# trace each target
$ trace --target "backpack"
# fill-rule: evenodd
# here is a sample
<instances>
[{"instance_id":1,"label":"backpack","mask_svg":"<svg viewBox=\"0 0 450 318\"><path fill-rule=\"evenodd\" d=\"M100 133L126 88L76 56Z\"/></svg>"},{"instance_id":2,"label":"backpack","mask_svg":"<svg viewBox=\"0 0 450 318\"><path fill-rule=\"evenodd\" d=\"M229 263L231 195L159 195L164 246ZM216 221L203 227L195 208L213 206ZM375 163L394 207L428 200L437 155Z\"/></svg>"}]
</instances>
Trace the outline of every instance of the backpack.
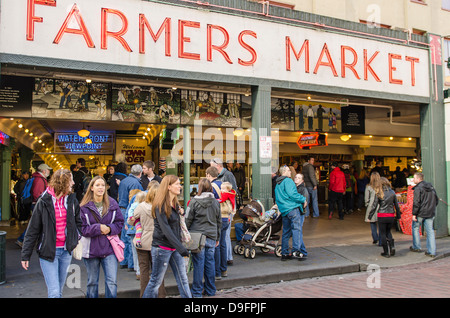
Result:
<instances>
[{"instance_id":1,"label":"backpack","mask_svg":"<svg viewBox=\"0 0 450 318\"><path fill-rule=\"evenodd\" d=\"M33 199L33 197L31 191L32 186L34 179L35 178L31 178L29 179L28 179L21 194L21 198L20 199L22 204L24 205L28 205L32 203Z\"/></svg>"},{"instance_id":2,"label":"backpack","mask_svg":"<svg viewBox=\"0 0 450 318\"><path fill-rule=\"evenodd\" d=\"M79 171L83 173L83 175L81 183L78 185L79 189L83 196L84 196L92 179L92 177L90 173L85 173L84 171L80 170Z\"/></svg>"}]
</instances>

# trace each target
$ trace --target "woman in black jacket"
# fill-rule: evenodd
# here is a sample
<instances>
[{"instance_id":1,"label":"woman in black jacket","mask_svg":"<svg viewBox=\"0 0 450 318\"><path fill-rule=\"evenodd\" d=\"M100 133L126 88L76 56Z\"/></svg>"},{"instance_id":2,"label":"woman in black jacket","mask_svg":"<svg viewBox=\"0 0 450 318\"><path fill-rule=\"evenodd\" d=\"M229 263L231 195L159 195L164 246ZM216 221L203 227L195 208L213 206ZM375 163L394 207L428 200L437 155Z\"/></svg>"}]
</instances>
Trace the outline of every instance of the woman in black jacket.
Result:
<instances>
[{"instance_id":1,"label":"woman in black jacket","mask_svg":"<svg viewBox=\"0 0 450 318\"><path fill-rule=\"evenodd\" d=\"M152 214L154 218L154 228L151 255L152 257L152 271L150 280L143 294L142 298L158 298L158 290L163 280L169 264L176 279L181 298L191 298L184 257L189 256L189 252L181 241L181 233L180 214L184 212L179 205L177 197L181 191L181 186L179 178L173 175L166 175L162 181L154 199L152 207Z\"/></svg>"},{"instance_id":2,"label":"woman in black jacket","mask_svg":"<svg viewBox=\"0 0 450 318\"><path fill-rule=\"evenodd\" d=\"M193 264L193 271L192 296L201 299L203 290L207 296L214 296L216 292L215 279L215 247L219 245L222 223L220 206L218 200L215 199L210 181L203 177L198 184L199 192L190 202L186 212L186 225L190 232L204 234L206 237L205 245L201 252L192 254Z\"/></svg>"},{"instance_id":3,"label":"woman in black jacket","mask_svg":"<svg viewBox=\"0 0 450 318\"><path fill-rule=\"evenodd\" d=\"M77 245L80 236L82 223L80 216L80 208L75 194L70 192L74 184L72 173L66 169L60 169L55 172L52 177L47 188L37 202L28 226L23 244L21 256L22 267L28 271L30 257L34 248L36 245L40 263L48 290L48 298L61 298L63 289L67 275L67 270L71 262L72 258L71 254Z\"/></svg>"},{"instance_id":4,"label":"woman in black jacket","mask_svg":"<svg viewBox=\"0 0 450 318\"><path fill-rule=\"evenodd\" d=\"M394 241L391 232L391 227L393 226L395 219L399 219L401 214L396 195L392 189L390 182L386 178L382 177L380 186L378 186L374 189L377 196L374 201L372 207L372 211L369 216L371 220L373 213L377 213L380 240L383 247L383 253L380 254L385 257L389 257L395 255Z\"/></svg>"}]
</instances>

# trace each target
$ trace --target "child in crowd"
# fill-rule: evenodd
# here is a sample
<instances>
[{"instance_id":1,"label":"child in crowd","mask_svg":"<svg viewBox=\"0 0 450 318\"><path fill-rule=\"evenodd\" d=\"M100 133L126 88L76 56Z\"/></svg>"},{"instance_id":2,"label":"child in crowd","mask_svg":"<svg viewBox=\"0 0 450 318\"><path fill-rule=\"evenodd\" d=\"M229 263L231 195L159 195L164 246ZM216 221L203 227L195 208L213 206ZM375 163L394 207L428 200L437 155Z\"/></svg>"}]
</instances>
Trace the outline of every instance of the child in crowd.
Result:
<instances>
[{"instance_id":1,"label":"child in crowd","mask_svg":"<svg viewBox=\"0 0 450 318\"><path fill-rule=\"evenodd\" d=\"M146 196L147 192L141 191L136 194L135 200L130 207L129 211L128 212L128 220L130 220L131 224L134 224L135 228L136 232L135 233L135 237L133 241L135 245L138 249L142 247L141 243L142 229L141 223L139 219L134 219L134 213L135 208L141 203L145 201Z\"/></svg>"},{"instance_id":2,"label":"child in crowd","mask_svg":"<svg viewBox=\"0 0 450 318\"><path fill-rule=\"evenodd\" d=\"M221 187L221 198L219 199L219 203L226 203L229 208L230 212L230 214L234 215L236 211L235 208L235 203L236 191L232 189L232 186L230 182L222 182Z\"/></svg>"}]
</instances>

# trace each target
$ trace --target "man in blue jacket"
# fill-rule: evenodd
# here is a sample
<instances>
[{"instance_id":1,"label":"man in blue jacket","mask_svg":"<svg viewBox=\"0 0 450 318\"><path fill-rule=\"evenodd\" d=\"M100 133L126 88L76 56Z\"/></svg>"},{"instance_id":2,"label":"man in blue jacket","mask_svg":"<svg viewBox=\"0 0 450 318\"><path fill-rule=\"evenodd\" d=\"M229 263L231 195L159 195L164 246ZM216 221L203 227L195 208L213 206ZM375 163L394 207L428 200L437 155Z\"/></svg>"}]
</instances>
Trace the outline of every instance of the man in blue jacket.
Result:
<instances>
[{"instance_id":1,"label":"man in blue jacket","mask_svg":"<svg viewBox=\"0 0 450 318\"><path fill-rule=\"evenodd\" d=\"M277 178L275 190L276 203L282 216L283 229L282 238L282 255L281 260L283 261L294 258L301 260L306 258L307 254L302 235L302 228L304 220L304 215L303 208L307 205L305 197L298 193L295 183L291 178L291 171L288 166L282 166L280 169L280 177ZM292 235L292 255L289 254L289 240Z\"/></svg>"},{"instance_id":2,"label":"man in blue jacket","mask_svg":"<svg viewBox=\"0 0 450 318\"><path fill-rule=\"evenodd\" d=\"M140 181L143 169L141 165L137 164L131 167L130 173L125 179L121 180L118 191L119 206L121 210L124 220L128 219L127 218L127 209L129 202L129 197L131 192L135 193L137 192L132 190L138 190L143 191ZM120 264L120 268L129 268L131 271L134 267L131 242L129 237L127 234L128 226L125 221L124 227L122 228L121 239L125 243L124 256L124 260Z\"/></svg>"}]
</instances>

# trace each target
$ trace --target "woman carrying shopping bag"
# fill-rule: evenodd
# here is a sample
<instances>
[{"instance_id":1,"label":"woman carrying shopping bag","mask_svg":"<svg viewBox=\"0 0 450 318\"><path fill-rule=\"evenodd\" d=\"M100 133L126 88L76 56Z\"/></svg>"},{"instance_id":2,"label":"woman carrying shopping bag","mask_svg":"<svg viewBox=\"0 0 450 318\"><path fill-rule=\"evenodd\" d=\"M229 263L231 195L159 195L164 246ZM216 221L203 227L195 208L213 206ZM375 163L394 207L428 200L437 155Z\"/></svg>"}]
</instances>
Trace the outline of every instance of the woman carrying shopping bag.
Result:
<instances>
[{"instance_id":1,"label":"woman carrying shopping bag","mask_svg":"<svg viewBox=\"0 0 450 318\"><path fill-rule=\"evenodd\" d=\"M192 253L193 263L193 274L192 295L196 298L201 298L203 291L208 296L214 296L216 292L215 281L215 247L218 247L222 224L220 207L219 202L215 199L210 181L203 177L198 184L198 193L190 202L186 212L186 225L190 233L201 233L206 236L205 247L198 253Z\"/></svg>"},{"instance_id":2,"label":"woman carrying shopping bag","mask_svg":"<svg viewBox=\"0 0 450 318\"><path fill-rule=\"evenodd\" d=\"M100 270L100 265L103 269L105 277L105 298L116 298L117 294L117 279L118 259L115 252L114 243L109 240L115 239L121 232L124 222L122 214L118 204L114 199L108 196L106 186L106 182L104 178L100 176L96 176L90 182L86 193L81 202L82 236L82 241L83 251L82 255L87 271L88 278L86 298L98 298L98 286Z\"/></svg>"},{"instance_id":3,"label":"woman carrying shopping bag","mask_svg":"<svg viewBox=\"0 0 450 318\"><path fill-rule=\"evenodd\" d=\"M157 192L152 207L152 214L154 218L154 229L151 254L152 258L152 272L149 283L144 291L143 298L154 298L158 297L158 290L163 281L166 272L169 264L176 279L181 298L191 298L184 257L189 256L189 252L182 243L181 238L181 232L180 215L183 211L179 205L177 197L181 192L181 186L179 178L174 175L166 175L163 179Z\"/></svg>"}]
</instances>

